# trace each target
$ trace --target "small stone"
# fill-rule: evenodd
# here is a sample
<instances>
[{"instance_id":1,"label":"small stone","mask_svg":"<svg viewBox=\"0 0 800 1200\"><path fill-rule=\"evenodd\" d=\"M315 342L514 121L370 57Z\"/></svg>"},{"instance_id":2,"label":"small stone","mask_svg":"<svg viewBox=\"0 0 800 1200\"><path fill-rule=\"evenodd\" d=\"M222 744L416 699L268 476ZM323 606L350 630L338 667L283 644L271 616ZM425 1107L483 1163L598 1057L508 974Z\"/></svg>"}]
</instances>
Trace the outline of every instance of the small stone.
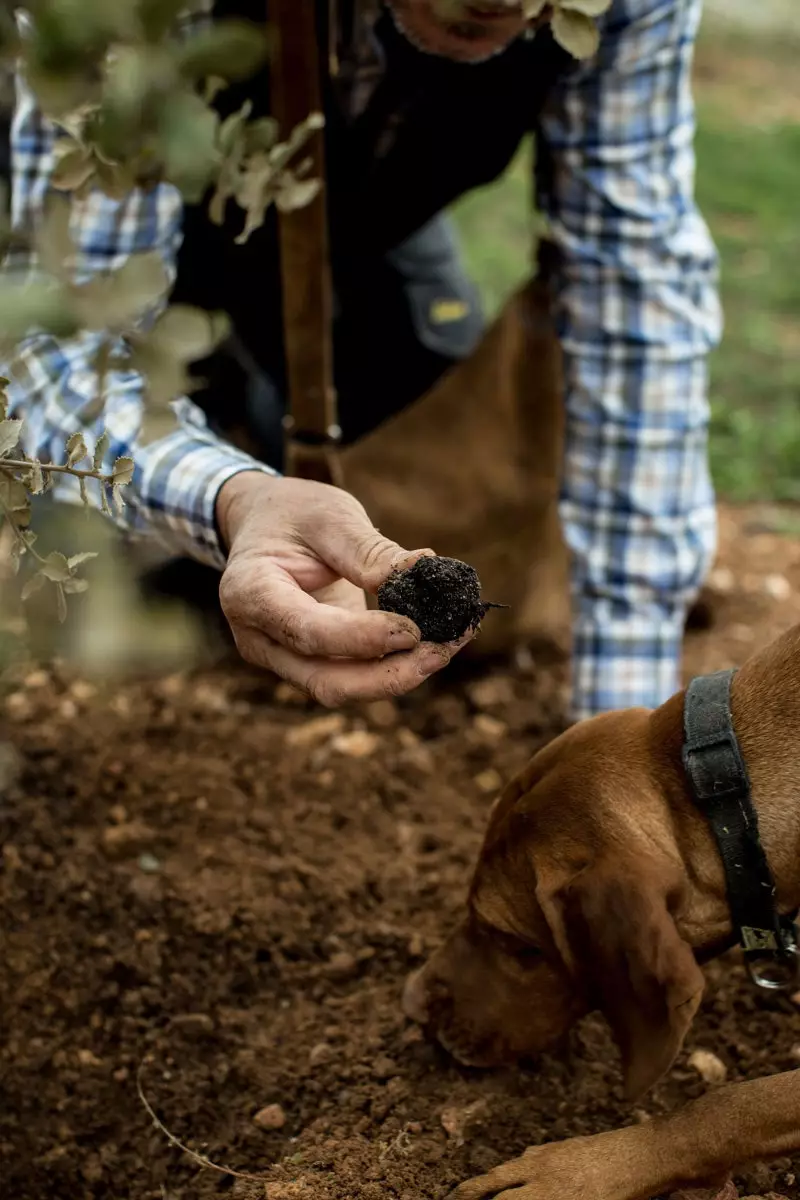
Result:
<instances>
[{"instance_id":1,"label":"small stone","mask_svg":"<svg viewBox=\"0 0 800 1200\"><path fill-rule=\"evenodd\" d=\"M789 1057L795 1061L800 1063L800 1043L794 1043L790 1049L789 1053Z\"/></svg>"},{"instance_id":2,"label":"small stone","mask_svg":"<svg viewBox=\"0 0 800 1200\"><path fill-rule=\"evenodd\" d=\"M50 677L47 671L41 670L36 670L27 675L24 680L24 686L29 689L33 690L47 687L50 683Z\"/></svg>"},{"instance_id":3,"label":"small stone","mask_svg":"<svg viewBox=\"0 0 800 1200\"><path fill-rule=\"evenodd\" d=\"M473 720L472 729L478 740L489 745L495 745L508 734L508 725L486 713L480 713Z\"/></svg>"},{"instance_id":4,"label":"small stone","mask_svg":"<svg viewBox=\"0 0 800 1200\"><path fill-rule=\"evenodd\" d=\"M115 804L110 808L109 813L110 818L115 824L120 825L124 824L127 820L127 811L124 805L120 804Z\"/></svg>"},{"instance_id":5,"label":"small stone","mask_svg":"<svg viewBox=\"0 0 800 1200\"><path fill-rule=\"evenodd\" d=\"M341 980L346 980L352 978L357 974L358 968L358 960L351 954L347 952L339 952L331 957L327 965L326 972L332 979Z\"/></svg>"},{"instance_id":6,"label":"small stone","mask_svg":"<svg viewBox=\"0 0 800 1200\"><path fill-rule=\"evenodd\" d=\"M123 852L134 853L137 849L143 850L146 845L152 842L155 835L154 830L143 822L138 820L124 821L107 827L102 832L102 842L108 852Z\"/></svg>"},{"instance_id":7,"label":"small stone","mask_svg":"<svg viewBox=\"0 0 800 1200\"><path fill-rule=\"evenodd\" d=\"M420 1135L423 1131L423 1125L419 1122L413 1121L415 1122L409 1122L406 1127L406 1131L411 1135L416 1136Z\"/></svg>"},{"instance_id":8,"label":"small stone","mask_svg":"<svg viewBox=\"0 0 800 1200\"><path fill-rule=\"evenodd\" d=\"M59 714L64 720L71 721L77 718L79 710L77 705L72 699L66 698L60 702L58 709Z\"/></svg>"},{"instance_id":9,"label":"small stone","mask_svg":"<svg viewBox=\"0 0 800 1200\"><path fill-rule=\"evenodd\" d=\"M770 574L763 580L763 590L773 599L777 601L785 601L792 595L792 589L791 585L786 577L780 574Z\"/></svg>"},{"instance_id":10,"label":"small stone","mask_svg":"<svg viewBox=\"0 0 800 1200\"><path fill-rule=\"evenodd\" d=\"M398 1068L394 1060L387 1056L380 1056L373 1062L373 1075L380 1080L386 1080L397 1074Z\"/></svg>"},{"instance_id":11,"label":"small stone","mask_svg":"<svg viewBox=\"0 0 800 1200\"><path fill-rule=\"evenodd\" d=\"M706 1083L715 1085L723 1083L727 1076L727 1069L724 1063L712 1052L702 1049L697 1049L689 1056L688 1065L694 1069Z\"/></svg>"},{"instance_id":12,"label":"small stone","mask_svg":"<svg viewBox=\"0 0 800 1200\"><path fill-rule=\"evenodd\" d=\"M425 945L424 940L421 934L415 932L410 939L408 947L409 956L413 958L420 958L424 957L425 949Z\"/></svg>"},{"instance_id":13,"label":"small stone","mask_svg":"<svg viewBox=\"0 0 800 1200\"><path fill-rule=\"evenodd\" d=\"M480 1124L488 1109L488 1105L486 1099L480 1099L463 1108L452 1106L445 1108L440 1115L441 1124L448 1136L459 1146L464 1145L469 1131L475 1126Z\"/></svg>"},{"instance_id":14,"label":"small stone","mask_svg":"<svg viewBox=\"0 0 800 1200\"><path fill-rule=\"evenodd\" d=\"M97 687L83 680L77 680L69 687L69 693L72 698L79 703L85 703L95 697L97 693Z\"/></svg>"},{"instance_id":15,"label":"small stone","mask_svg":"<svg viewBox=\"0 0 800 1200\"><path fill-rule=\"evenodd\" d=\"M178 1015L172 1019L171 1026L180 1030L191 1037L200 1037L212 1034L214 1030L214 1021L208 1014L200 1013L185 1013Z\"/></svg>"},{"instance_id":16,"label":"small stone","mask_svg":"<svg viewBox=\"0 0 800 1200\"><path fill-rule=\"evenodd\" d=\"M280 682L276 687L273 694L273 698L276 703L282 705L305 705L308 700L307 695L294 686L286 682Z\"/></svg>"},{"instance_id":17,"label":"small stone","mask_svg":"<svg viewBox=\"0 0 800 1200\"><path fill-rule=\"evenodd\" d=\"M5 704L8 717L15 722L21 722L30 718L33 714L34 710L34 706L29 696L22 692L16 692L9 695L6 699Z\"/></svg>"},{"instance_id":18,"label":"small stone","mask_svg":"<svg viewBox=\"0 0 800 1200\"><path fill-rule=\"evenodd\" d=\"M479 790L485 794L493 793L499 790L502 785L502 779L498 772L493 768L489 768L476 776L474 781Z\"/></svg>"},{"instance_id":19,"label":"small stone","mask_svg":"<svg viewBox=\"0 0 800 1200\"><path fill-rule=\"evenodd\" d=\"M356 759L362 759L372 756L380 746L381 740L378 735L364 730L354 730L334 737L331 744L333 750L345 756Z\"/></svg>"},{"instance_id":20,"label":"small stone","mask_svg":"<svg viewBox=\"0 0 800 1200\"><path fill-rule=\"evenodd\" d=\"M333 1060L334 1054L332 1047L328 1044L323 1042L318 1044L313 1047L309 1055L309 1065L313 1068L327 1064Z\"/></svg>"},{"instance_id":21,"label":"small stone","mask_svg":"<svg viewBox=\"0 0 800 1200\"><path fill-rule=\"evenodd\" d=\"M77 1059L80 1066L88 1068L102 1066L102 1060L97 1057L90 1049L79 1049L77 1052Z\"/></svg>"},{"instance_id":22,"label":"small stone","mask_svg":"<svg viewBox=\"0 0 800 1200\"><path fill-rule=\"evenodd\" d=\"M372 701L364 706L364 713L367 720L371 725L381 729L392 729L398 724L399 716L397 705L390 699Z\"/></svg>"},{"instance_id":23,"label":"small stone","mask_svg":"<svg viewBox=\"0 0 800 1200\"><path fill-rule=\"evenodd\" d=\"M474 707L483 710L489 709L513 703L515 698L513 683L507 676L492 676L472 683L467 689L467 694Z\"/></svg>"},{"instance_id":24,"label":"small stone","mask_svg":"<svg viewBox=\"0 0 800 1200\"><path fill-rule=\"evenodd\" d=\"M416 748L421 744L421 740L417 734L412 730L404 726L397 731L397 737L398 741L403 748L410 749Z\"/></svg>"},{"instance_id":25,"label":"small stone","mask_svg":"<svg viewBox=\"0 0 800 1200\"><path fill-rule=\"evenodd\" d=\"M280 1104L270 1104L265 1107L255 1114L253 1118L253 1123L263 1130L278 1130L283 1128L286 1123L286 1115Z\"/></svg>"},{"instance_id":26,"label":"small stone","mask_svg":"<svg viewBox=\"0 0 800 1200\"><path fill-rule=\"evenodd\" d=\"M340 714L330 714L320 717L311 719L289 728L284 736L284 742L287 747L294 749L309 749L320 745L343 732L346 726L344 717Z\"/></svg>"},{"instance_id":27,"label":"small stone","mask_svg":"<svg viewBox=\"0 0 800 1200\"><path fill-rule=\"evenodd\" d=\"M126 1067L121 1067L114 1071L113 1075L113 1079L117 1082L121 1083L127 1081L130 1075L130 1070Z\"/></svg>"},{"instance_id":28,"label":"small stone","mask_svg":"<svg viewBox=\"0 0 800 1200\"><path fill-rule=\"evenodd\" d=\"M401 1044L406 1047L423 1043L425 1039L423 1031L418 1025L411 1025L401 1034Z\"/></svg>"},{"instance_id":29,"label":"small stone","mask_svg":"<svg viewBox=\"0 0 800 1200\"><path fill-rule=\"evenodd\" d=\"M158 858L151 853L145 852L139 856L138 863L140 870L147 874L155 874L159 872L161 868L161 864Z\"/></svg>"},{"instance_id":30,"label":"small stone","mask_svg":"<svg viewBox=\"0 0 800 1200\"><path fill-rule=\"evenodd\" d=\"M736 582L733 572L728 567L719 567L712 571L708 578L708 586L720 594L728 594L734 590Z\"/></svg>"}]
</instances>

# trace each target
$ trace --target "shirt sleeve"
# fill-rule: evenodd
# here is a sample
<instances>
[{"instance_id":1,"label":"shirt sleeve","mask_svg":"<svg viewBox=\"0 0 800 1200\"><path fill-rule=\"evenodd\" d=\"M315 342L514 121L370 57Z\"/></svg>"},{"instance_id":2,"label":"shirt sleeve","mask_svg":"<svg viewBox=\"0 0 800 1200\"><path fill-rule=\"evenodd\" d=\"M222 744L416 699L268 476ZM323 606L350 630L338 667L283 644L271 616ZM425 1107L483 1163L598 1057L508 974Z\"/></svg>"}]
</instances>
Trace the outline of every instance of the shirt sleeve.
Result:
<instances>
[{"instance_id":1,"label":"shirt sleeve","mask_svg":"<svg viewBox=\"0 0 800 1200\"><path fill-rule=\"evenodd\" d=\"M105 402L98 416L99 376L93 365L102 340L101 335L85 333L69 340L38 333L23 340L12 359L0 366L9 379L10 409L25 420L23 442L27 452L46 461L63 462L66 437L77 431L83 432L90 448L105 429L110 443L103 469L109 472L116 456L129 455L137 464L132 482L124 491L125 507L117 522L130 533L156 536L170 550L222 568L225 558L218 539L215 521L215 499L224 482L243 470L270 470L217 437L209 428L201 409L184 396L174 402L175 428L165 436L142 445L141 428L145 405L144 379L133 369L112 370L104 378ZM71 234L75 247L75 275L82 280L121 267L133 253L158 251L172 283L175 277L183 214L182 198L173 186L163 183L150 190L136 189L118 202L95 190L72 207ZM30 231L40 221L50 190L57 129L43 117L23 79L19 79L11 136L12 174L12 225L17 231ZM61 500L79 501L77 480L61 475L53 492ZM34 278L39 268L32 251L12 257L13 268Z\"/></svg>"},{"instance_id":2,"label":"shirt sleeve","mask_svg":"<svg viewBox=\"0 0 800 1200\"><path fill-rule=\"evenodd\" d=\"M557 247L556 310L565 363L566 440L561 506L562 523L571 555L574 607L573 708L577 719L619 707L659 705L680 687L680 657L686 611L711 563L716 541L715 503L708 465L707 356L721 336L715 247L694 202L694 114L690 74L701 0L616 0L601 23L601 47L595 60L566 75L549 104L541 125L543 166L539 202Z\"/></svg>"}]
</instances>

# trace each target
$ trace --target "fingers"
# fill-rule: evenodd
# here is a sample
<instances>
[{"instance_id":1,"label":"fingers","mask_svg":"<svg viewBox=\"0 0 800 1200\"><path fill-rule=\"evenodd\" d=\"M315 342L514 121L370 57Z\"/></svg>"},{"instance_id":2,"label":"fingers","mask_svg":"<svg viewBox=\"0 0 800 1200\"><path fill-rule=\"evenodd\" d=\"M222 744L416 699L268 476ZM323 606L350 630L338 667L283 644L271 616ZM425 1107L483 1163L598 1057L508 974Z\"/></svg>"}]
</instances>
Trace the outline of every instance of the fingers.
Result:
<instances>
[{"instance_id":1,"label":"fingers","mask_svg":"<svg viewBox=\"0 0 800 1200\"><path fill-rule=\"evenodd\" d=\"M419 629L406 617L376 611L355 611L355 605L345 608L323 603L305 593L290 576L276 569L256 571L246 577L233 574L223 578L220 590L221 606L236 636L237 628L250 631L250 639L255 644L259 635L298 656L309 658L345 658L361 660L376 660L399 651L414 650L420 643Z\"/></svg>"},{"instance_id":2,"label":"fingers","mask_svg":"<svg viewBox=\"0 0 800 1200\"><path fill-rule=\"evenodd\" d=\"M440 647L424 642L410 652L393 654L385 658L371 661L333 660L318 656L308 657L275 642L254 629L234 630L239 653L252 665L269 669L307 693L312 699L326 707L338 707L352 701L365 701L402 695L412 690L438 671L443 669L469 638L455 644Z\"/></svg>"},{"instance_id":3,"label":"fingers","mask_svg":"<svg viewBox=\"0 0 800 1200\"><path fill-rule=\"evenodd\" d=\"M490 1197L496 1197L507 1189L519 1188L530 1182L531 1172L531 1163L525 1164L522 1157L501 1165L484 1175L465 1182L455 1189L446 1200L486 1200ZM511 1191L508 1200L520 1200L524 1196L524 1192Z\"/></svg>"},{"instance_id":4,"label":"fingers","mask_svg":"<svg viewBox=\"0 0 800 1200\"><path fill-rule=\"evenodd\" d=\"M422 556L435 556L432 549L406 550L380 533L371 523L364 511L349 513L341 519L338 513L336 523L324 529L324 543L319 548L323 558L332 571L373 595L394 571L407 569Z\"/></svg>"}]
</instances>

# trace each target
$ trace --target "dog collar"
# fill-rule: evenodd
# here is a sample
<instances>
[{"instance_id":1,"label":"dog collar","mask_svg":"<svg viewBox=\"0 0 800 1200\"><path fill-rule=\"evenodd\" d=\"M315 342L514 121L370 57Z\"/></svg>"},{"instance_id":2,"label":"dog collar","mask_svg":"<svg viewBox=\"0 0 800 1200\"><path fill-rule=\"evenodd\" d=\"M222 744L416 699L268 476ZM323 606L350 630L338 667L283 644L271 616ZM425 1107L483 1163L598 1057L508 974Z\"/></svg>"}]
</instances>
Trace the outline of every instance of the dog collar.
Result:
<instances>
[{"instance_id":1,"label":"dog collar","mask_svg":"<svg viewBox=\"0 0 800 1200\"><path fill-rule=\"evenodd\" d=\"M794 917L779 915L775 905L775 884L760 838L749 776L732 722L731 685L735 669L694 678L686 691L683 718L684 731L683 762L696 805L708 821L722 859L728 900L735 933L742 947L750 976L757 986L773 990L787 990L795 986L798 969L798 937Z\"/></svg>"}]
</instances>

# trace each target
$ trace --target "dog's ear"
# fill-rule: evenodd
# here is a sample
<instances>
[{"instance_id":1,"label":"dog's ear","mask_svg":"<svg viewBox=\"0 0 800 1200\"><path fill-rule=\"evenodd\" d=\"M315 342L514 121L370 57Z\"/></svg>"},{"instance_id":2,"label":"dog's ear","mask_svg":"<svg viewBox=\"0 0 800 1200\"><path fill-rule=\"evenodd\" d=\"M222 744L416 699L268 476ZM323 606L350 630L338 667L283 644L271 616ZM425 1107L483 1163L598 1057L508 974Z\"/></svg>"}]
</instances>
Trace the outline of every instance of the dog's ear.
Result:
<instances>
[{"instance_id":1,"label":"dog's ear","mask_svg":"<svg viewBox=\"0 0 800 1200\"><path fill-rule=\"evenodd\" d=\"M662 1077L676 1058L701 1000L705 981L689 944L681 938L670 910L670 893L659 864L613 869L609 863L587 867L565 884L541 878L536 894L564 962L591 1004L603 1011L621 1051L626 1095L631 1101L640 1097Z\"/></svg>"}]
</instances>

